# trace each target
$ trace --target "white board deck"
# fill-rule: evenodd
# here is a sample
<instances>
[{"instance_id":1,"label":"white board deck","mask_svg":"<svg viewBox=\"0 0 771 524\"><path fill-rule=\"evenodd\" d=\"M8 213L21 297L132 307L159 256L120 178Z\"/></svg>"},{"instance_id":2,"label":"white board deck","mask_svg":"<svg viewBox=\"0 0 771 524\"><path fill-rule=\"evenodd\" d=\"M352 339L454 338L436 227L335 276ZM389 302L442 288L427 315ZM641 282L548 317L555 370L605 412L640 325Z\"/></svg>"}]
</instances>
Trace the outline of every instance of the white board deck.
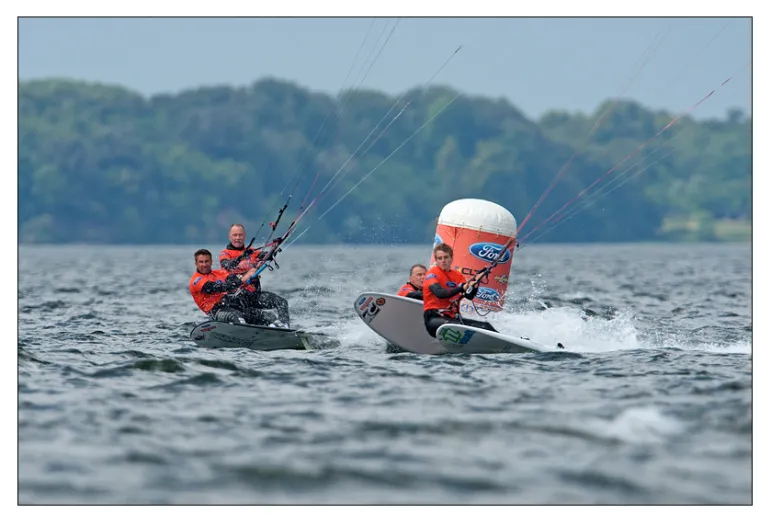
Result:
<instances>
[{"instance_id":1,"label":"white board deck","mask_svg":"<svg viewBox=\"0 0 771 524\"><path fill-rule=\"evenodd\" d=\"M206 321L195 326L189 336L198 346L212 348L244 348L256 350L267 351L286 349L319 349L339 345L339 341L327 334L305 332L299 330L242 324L235 324L217 321Z\"/></svg>"},{"instance_id":2,"label":"white board deck","mask_svg":"<svg viewBox=\"0 0 771 524\"><path fill-rule=\"evenodd\" d=\"M425 354L439 354L446 351L441 344L426 331L423 318L423 301L387 293L367 292L358 296L353 304L355 312L369 328L392 344L400 348L411 352Z\"/></svg>"},{"instance_id":3,"label":"white board deck","mask_svg":"<svg viewBox=\"0 0 771 524\"><path fill-rule=\"evenodd\" d=\"M439 327L437 331L437 338L448 353L473 353L477 354L494 353L520 353L554 351L560 350L556 347L551 349L523 338L489 331L471 326L466 326L455 324L446 324Z\"/></svg>"},{"instance_id":4,"label":"white board deck","mask_svg":"<svg viewBox=\"0 0 771 524\"><path fill-rule=\"evenodd\" d=\"M360 295L354 302L354 309L359 317L374 331L391 344L410 352L434 355L452 353L516 353L538 351L557 351L556 346L553 350L519 337L492 332L468 326L449 324L440 327L435 338L431 337L426 330L423 317L423 301L386 293L367 292Z\"/></svg>"}]
</instances>

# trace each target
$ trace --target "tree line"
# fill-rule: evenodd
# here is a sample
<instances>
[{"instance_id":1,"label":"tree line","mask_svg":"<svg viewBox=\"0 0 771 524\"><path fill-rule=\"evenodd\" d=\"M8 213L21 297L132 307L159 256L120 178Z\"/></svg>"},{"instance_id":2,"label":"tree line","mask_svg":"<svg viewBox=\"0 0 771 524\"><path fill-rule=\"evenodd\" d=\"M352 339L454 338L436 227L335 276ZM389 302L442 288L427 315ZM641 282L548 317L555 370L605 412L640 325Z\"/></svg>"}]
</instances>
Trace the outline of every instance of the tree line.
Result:
<instances>
[{"instance_id":1,"label":"tree line","mask_svg":"<svg viewBox=\"0 0 771 524\"><path fill-rule=\"evenodd\" d=\"M310 228L300 243L431 243L440 209L451 200L468 197L489 199L507 208L521 222L559 173L558 179L522 232L541 242L576 242L746 238L751 214L751 119L739 110L729 111L725 118L697 121L686 115L651 141L676 115L647 108L632 100L607 100L591 114L554 110L534 122L506 100L467 96L445 87L410 90L397 97L370 90L352 90L333 98L277 79L263 79L247 87L205 87L147 98L119 86L55 79L19 82L19 238L21 242L134 243L189 243L221 242L228 224L242 222L250 235L261 224L275 220L279 207L292 195L278 232L323 190L297 228Z\"/></svg>"}]
</instances>

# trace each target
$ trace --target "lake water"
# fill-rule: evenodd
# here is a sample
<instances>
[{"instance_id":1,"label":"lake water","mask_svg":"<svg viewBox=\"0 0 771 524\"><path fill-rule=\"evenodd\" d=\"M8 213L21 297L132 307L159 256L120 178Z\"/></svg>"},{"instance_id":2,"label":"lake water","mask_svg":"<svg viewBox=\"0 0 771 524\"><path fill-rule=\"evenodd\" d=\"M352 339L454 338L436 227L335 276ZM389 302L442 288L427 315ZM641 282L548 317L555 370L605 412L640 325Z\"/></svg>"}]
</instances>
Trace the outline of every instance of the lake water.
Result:
<instances>
[{"instance_id":1,"label":"lake water","mask_svg":"<svg viewBox=\"0 0 771 524\"><path fill-rule=\"evenodd\" d=\"M751 248L750 244L531 245L515 254L505 311L491 316L496 329L550 345L560 340L569 350L545 354L429 356L386 352L386 343L354 315L353 301L363 290L397 292L411 264L429 260L430 246L291 246L280 255L280 270L264 274L263 287L288 298L295 327L324 331L339 337L341 347L312 351L262 352L197 348L187 334L202 317L187 291L196 246L21 246L19 250L18 430L19 503L130 504L182 503L469 504L748 504L752 502L752 379Z\"/></svg>"}]
</instances>

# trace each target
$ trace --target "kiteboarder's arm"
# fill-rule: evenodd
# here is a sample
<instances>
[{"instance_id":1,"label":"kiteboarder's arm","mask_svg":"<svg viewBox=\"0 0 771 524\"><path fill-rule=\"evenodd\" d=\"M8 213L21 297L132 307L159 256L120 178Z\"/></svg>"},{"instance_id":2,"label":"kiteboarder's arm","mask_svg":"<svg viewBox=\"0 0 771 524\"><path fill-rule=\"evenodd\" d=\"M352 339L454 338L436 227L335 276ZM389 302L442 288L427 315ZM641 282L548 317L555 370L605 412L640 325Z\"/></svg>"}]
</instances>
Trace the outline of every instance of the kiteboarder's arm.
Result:
<instances>
[{"instance_id":1,"label":"kiteboarder's arm","mask_svg":"<svg viewBox=\"0 0 771 524\"><path fill-rule=\"evenodd\" d=\"M464 287L459 286L452 288L445 288L439 283L435 283L430 285L428 289L438 298L443 299L452 297L462 292Z\"/></svg>"},{"instance_id":2,"label":"kiteboarder's arm","mask_svg":"<svg viewBox=\"0 0 771 524\"><path fill-rule=\"evenodd\" d=\"M221 259L220 264L221 268L230 271L236 269L241 260L241 257L238 257L234 259Z\"/></svg>"},{"instance_id":3,"label":"kiteboarder's arm","mask_svg":"<svg viewBox=\"0 0 771 524\"><path fill-rule=\"evenodd\" d=\"M423 298L423 291L421 290L418 290L407 293L404 297L410 298L422 300Z\"/></svg>"},{"instance_id":4,"label":"kiteboarder's arm","mask_svg":"<svg viewBox=\"0 0 771 524\"><path fill-rule=\"evenodd\" d=\"M473 300L477 294L479 281L482 279L482 273L479 273L473 277L466 282L462 287L464 297L468 300Z\"/></svg>"},{"instance_id":5,"label":"kiteboarder's arm","mask_svg":"<svg viewBox=\"0 0 771 524\"><path fill-rule=\"evenodd\" d=\"M211 294L227 292L231 291L237 288L242 284L242 280L239 275L231 274L223 281L219 280L214 282L210 281L205 283L201 288L201 292L207 294Z\"/></svg>"},{"instance_id":6,"label":"kiteboarder's arm","mask_svg":"<svg viewBox=\"0 0 771 524\"><path fill-rule=\"evenodd\" d=\"M256 250L249 248L244 250L244 253L232 259L220 257L220 267L228 271L232 271L237 269L242 261L249 259Z\"/></svg>"}]
</instances>

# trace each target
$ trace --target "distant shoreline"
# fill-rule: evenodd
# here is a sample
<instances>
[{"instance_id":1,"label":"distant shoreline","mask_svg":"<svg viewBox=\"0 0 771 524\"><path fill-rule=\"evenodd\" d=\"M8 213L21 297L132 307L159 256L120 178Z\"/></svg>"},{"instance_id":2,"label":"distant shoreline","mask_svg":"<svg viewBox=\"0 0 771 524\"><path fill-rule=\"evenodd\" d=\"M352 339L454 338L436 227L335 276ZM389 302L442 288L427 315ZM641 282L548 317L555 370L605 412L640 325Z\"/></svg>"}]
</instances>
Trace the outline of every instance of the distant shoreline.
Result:
<instances>
[{"instance_id":1,"label":"distant shoreline","mask_svg":"<svg viewBox=\"0 0 771 524\"><path fill-rule=\"evenodd\" d=\"M752 237L744 239L729 239L723 240L719 239L707 240L651 240L629 241L602 241L580 242L538 242L534 244L524 244L528 247L548 246L553 247L608 245L622 246L627 245L672 245L705 244L752 244ZM203 241L194 244L186 243L104 243L70 242L19 242L18 246L32 247L49 246L101 246L130 247L141 246L156 247L160 246L175 247L195 247L217 245L226 245L227 239L223 241ZM420 247L431 246L431 241L424 243L334 243L312 244L300 243L292 247L305 247L316 248L349 246L370 247L386 247L390 248L407 247Z\"/></svg>"}]
</instances>

